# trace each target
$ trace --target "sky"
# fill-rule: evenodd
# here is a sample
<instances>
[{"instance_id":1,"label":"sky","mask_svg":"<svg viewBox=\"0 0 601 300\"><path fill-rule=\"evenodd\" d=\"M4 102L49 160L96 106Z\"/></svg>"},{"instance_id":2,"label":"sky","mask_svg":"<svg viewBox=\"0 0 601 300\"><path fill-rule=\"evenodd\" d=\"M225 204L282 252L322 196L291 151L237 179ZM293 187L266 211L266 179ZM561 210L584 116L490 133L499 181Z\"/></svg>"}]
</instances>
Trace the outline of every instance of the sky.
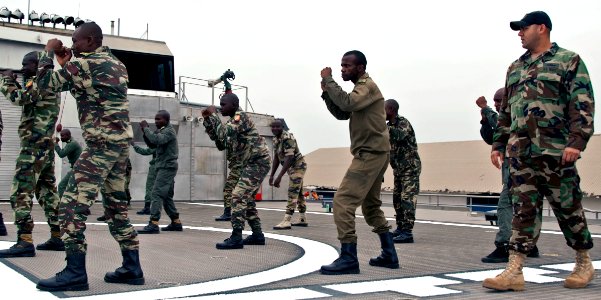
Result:
<instances>
[{"instance_id":1,"label":"sky","mask_svg":"<svg viewBox=\"0 0 601 300\"><path fill-rule=\"evenodd\" d=\"M191 1L175 0L168 1L108 0L100 1L30 0L30 8L39 13L74 15L93 20L101 26L105 33L110 33L110 21L121 19L121 36L141 38L149 25L148 37L153 40L165 41L174 55L176 76L187 76L209 79L219 77L227 68L237 73L234 83L248 87L248 97L255 111L284 118L297 139L301 151L306 154L319 148L349 147L348 121L339 121L330 115L320 97L320 72L323 67L333 67L335 80L349 93L353 87L352 83L342 81L340 74L340 59L347 50L361 50L367 57L367 70L386 98L399 100L401 114L412 123L419 143L478 140L480 114L474 100L484 95L491 105L494 92L503 86L508 65L525 52L516 33L509 28L509 21L520 20L526 13L536 10L546 10L553 23L551 38L561 46L578 53L587 65L594 89L601 88L601 1L517 0L496 1L442 0L403 1L311 0L300 1L268 0ZM205 91L188 90L187 97L192 102L211 103ZM27 11L27 0L0 0L0 6ZM594 119L598 125L601 120L598 113Z\"/></svg>"}]
</instances>

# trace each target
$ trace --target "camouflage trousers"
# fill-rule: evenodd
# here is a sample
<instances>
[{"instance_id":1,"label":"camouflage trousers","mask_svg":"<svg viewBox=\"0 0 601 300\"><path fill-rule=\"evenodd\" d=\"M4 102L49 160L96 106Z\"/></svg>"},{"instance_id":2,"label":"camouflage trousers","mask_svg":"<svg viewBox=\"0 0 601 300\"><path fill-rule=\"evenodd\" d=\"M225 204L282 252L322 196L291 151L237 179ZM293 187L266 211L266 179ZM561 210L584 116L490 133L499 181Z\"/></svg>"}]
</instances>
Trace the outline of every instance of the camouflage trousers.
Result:
<instances>
[{"instance_id":1,"label":"camouflage trousers","mask_svg":"<svg viewBox=\"0 0 601 300\"><path fill-rule=\"evenodd\" d=\"M258 191L264 179L268 173L270 168L270 158L269 156L249 161L242 169L240 177L232 193L232 217L231 221L233 230L243 230L245 225L245 220L247 220L253 232L261 232L261 225L254 197Z\"/></svg>"},{"instance_id":2,"label":"camouflage trousers","mask_svg":"<svg viewBox=\"0 0 601 300\"><path fill-rule=\"evenodd\" d=\"M417 197L420 191L419 178L421 170L405 169L393 169L394 180L393 201L393 205L395 209L396 217L396 222L399 229L411 231L414 226L416 215L416 211Z\"/></svg>"},{"instance_id":3,"label":"camouflage trousers","mask_svg":"<svg viewBox=\"0 0 601 300\"><path fill-rule=\"evenodd\" d=\"M232 193L238 182L240 178L242 171L242 166L237 164L235 165L230 165L228 176L225 183L223 191L224 201L224 208L232 208Z\"/></svg>"},{"instance_id":4,"label":"camouflage trousers","mask_svg":"<svg viewBox=\"0 0 601 300\"><path fill-rule=\"evenodd\" d=\"M333 203L333 214L338 233L338 239L343 243L357 243L357 237L355 227L355 214L357 207L361 206L363 215L367 224L374 228L372 231L379 234L389 231L391 227L388 223L381 208L382 202L380 198L381 188L383 177L389 162L389 153L374 153L360 152L354 156L351 164L334 196Z\"/></svg>"},{"instance_id":5,"label":"camouflage trousers","mask_svg":"<svg viewBox=\"0 0 601 300\"><path fill-rule=\"evenodd\" d=\"M303 179L307 169L307 165L304 159L300 159L296 164L288 169L289 180L288 195L288 202L286 208L286 214L292 215L297 207L300 214L306 212L306 201L302 193L303 183Z\"/></svg>"},{"instance_id":6,"label":"camouflage trousers","mask_svg":"<svg viewBox=\"0 0 601 300\"><path fill-rule=\"evenodd\" d=\"M101 144L89 143L74 166L73 171L74 175L68 184L59 206L59 218L61 230L67 253L87 252L87 244L84 233L86 229L86 221L90 212L90 208L94 203L101 188L105 194L102 198L104 210L110 232L114 239L119 243L121 250L136 250L140 247L136 231L129 221L125 188L126 161L129 156L129 144L125 141L121 143L105 143Z\"/></svg>"},{"instance_id":7,"label":"camouflage trousers","mask_svg":"<svg viewBox=\"0 0 601 300\"><path fill-rule=\"evenodd\" d=\"M18 235L25 234L31 234L34 227L33 219L31 215L34 195L44 211L48 223L52 231L59 231L58 208L59 198L57 194L54 161L55 154L53 148L44 149L40 149L29 147L22 147L16 161L15 173L11 187L10 200L11 205L14 211L15 221L18 231Z\"/></svg>"},{"instance_id":8,"label":"camouflage trousers","mask_svg":"<svg viewBox=\"0 0 601 300\"><path fill-rule=\"evenodd\" d=\"M545 155L540 157L530 158L510 158L511 187L514 212L512 225L513 233L510 242L510 247L520 252L527 253L535 246L539 237L542 220L543 196L547 199L554 212L568 245L574 249L589 249L593 247L593 242L587 224L581 202L583 195L579 185L580 181L575 164L561 165L561 158Z\"/></svg>"},{"instance_id":9,"label":"camouflage trousers","mask_svg":"<svg viewBox=\"0 0 601 300\"><path fill-rule=\"evenodd\" d=\"M174 192L175 177L177 174L177 166L173 168L156 168L156 176L152 192L152 198L150 208L150 221L159 221L161 217L161 212L163 208L171 220L179 219L179 214L175 206L173 198Z\"/></svg>"},{"instance_id":10,"label":"camouflage trousers","mask_svg":"<svg viewBox=\"0 0 601 300\"><path fill-rule=\"evenodd\" d=\"M58 195L60 198L64 194L64 190L65 191L69 181L70 181L73 176L73 172L72 167L71 168L65 175L61 180L58 185Z\"/></svg>"},{"instance_id":11,"label":"camouflage trousers","mask_svg":"<svg viewBox=\"0 0 601 300\"><path fill-rule=\"evenodd\" d=\"M152 192L156 178L156 169L154 164L149 165L149 166L145 187L145 195L144 202L150 205L152 198Z\"/></svg>"}]
</instances>

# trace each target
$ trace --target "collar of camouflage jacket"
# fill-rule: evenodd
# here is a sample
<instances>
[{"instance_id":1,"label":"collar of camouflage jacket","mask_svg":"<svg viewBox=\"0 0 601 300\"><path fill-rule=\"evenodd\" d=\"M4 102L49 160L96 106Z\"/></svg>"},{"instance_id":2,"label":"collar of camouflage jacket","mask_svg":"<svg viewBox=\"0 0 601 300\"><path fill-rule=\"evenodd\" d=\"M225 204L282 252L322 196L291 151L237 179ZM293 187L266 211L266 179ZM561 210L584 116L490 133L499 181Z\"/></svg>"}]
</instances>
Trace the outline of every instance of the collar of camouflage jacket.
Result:
<instances>
[{"instance_id":1,"label":"collar of camouflage jacket","mask_svg":"<svg viewBox=\"0 0 601 300\"><path fill-rule=\"evenodd\" d=\"M86 57L90 56L94 54L101 53L110 53L110 48L107 46L100 46L93 52L82 52L81 55L82 57Z\"/></svg>"},{"instance_id":2,"label":"collar of camouflage jacket","mask_svg":"<svg viewBox=\"0 0 601 300\"><path fill-rule=\"evenodd\" d=\"M550 49L545 52L538 57L543 57L547 55L549 55L554 56L557 52L559 48L560 47L556 44L558 43L553 42ZM521 61L526 61L531 58L531 53L529 49L527 52L523 54L520 58Z\"/></svg>"}]
</instances>

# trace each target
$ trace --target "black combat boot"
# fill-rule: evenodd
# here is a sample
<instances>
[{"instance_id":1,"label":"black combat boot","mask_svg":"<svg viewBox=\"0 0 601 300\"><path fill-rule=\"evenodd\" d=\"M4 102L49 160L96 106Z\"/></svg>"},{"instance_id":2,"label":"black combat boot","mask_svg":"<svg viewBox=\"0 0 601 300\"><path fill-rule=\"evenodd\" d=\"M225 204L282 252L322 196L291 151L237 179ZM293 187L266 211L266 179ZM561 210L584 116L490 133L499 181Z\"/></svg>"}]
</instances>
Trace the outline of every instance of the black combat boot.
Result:
<instances>
[{"instance_id":1,"label":"black combat boot","mask_svg":"<svg viewBox=\"0 0 601 300\"><path fill-rule=\"evenodd\" d=\"M139 250L122 250L122 254L123 260L122 266L118 268L113 272L108 272L105 274L104 281L108 283L123 283L131 285L143 285L145 281L141 267L139 257Z\"/></svg>"},{"instance_id":2,"label":"black combat boot","mask_svg":"<svg viewBox=\"0 0 601 300\"><path fill-rule=\"evenodd\" d=\"M252 233L252 234L248 236L243 240L243 244L246 245L265 245L266 241L263 233Z\"/></svg>"},{"instance_id":3,"label":"black combat boot","mask_svg":"<svg viewBox=\"0 0 601 300\"><path fill-rule=\"evenodd\" d=\"M35 257L35 248L33 244L22 240L18 240L17 243L12 246L8 249L0 250L0 258L25 257Z\"/></svg>"},{"instance_id":4,"label":"black combat boot","mask_svg":"<svg viewBox=\"0 0 601 300\"><path fill-rule=\"evenodd\" d=\"M217 243L216 246L217 249L225 250L228 249L241 249L245 246L244 245L242 238L242 230L238 229L236 229L232 231L232 235L221 243Z\"/></svg>"},{"instance_id":5,"label":"black combat boot","mask_svg":"<svg viewBox=\"0 0 601 300\"><path fill-rule=\"evenodd\" d=\"M402 231L400 227L398 227L392 232L392 236L395 237L401 234L401 230Z\"/></svg>"},{"instance_id":6,"label":"black combat boot","mask_svg":"<svg viewBox=\"0 0 601 300\"><path fill-rule=\"evenodd\" d=\"M72 253L67 253L66 257L67 265L63 270L51 278L40 280L36 287L41 290L46 291L84 291L89 289L85 260L86 258L86 254L82 252L76 252Z\"/></svg>"},{"instance_id":7,"label":"black combat boot","mask_svg":"<svg viewBox=\"0 0 601 300\"><path fill-rule=\"evenodd\" d=\"M538 249L536 245L535 245L533 249L527 254L527 257L532 258L536 258L540 257L539 249Z\"/></svg>"},{"instance_id":8,"label":"black combat boot","mask_svg":"<svg viewBox=\"0 0 601 300\"><path fill-rule=\"evenodd\" d=\"M136 214L141 215L150 215L150 204L149 202L145 202L144 207L143 209L137 212L136 213Z\"/></svg>"},{"instance_id":9,"label":"black combat boot","mask_svg":"<svg viewBox=\"0 0 601 300\"><path fill-rule=\"evenodd\" d=\"M7 236L7 230L5 226L2 213L0 211L0 236Z\"/></svg>"},{"instance_id":10,"label":"black combat boot","mask_svg":"<svg viewBox=\"0 0 601 300\"><path fill-rule=\"evenodd\" d=\"M225 210L221 216L215 218L215 221L231 221L231 207L227 207L223 209Z\"/></svg>"},{"instance_id":11,"label":"black combat boot","mask_svg":"<svg viewBox=\"0 0 601 300\"><path fill-rule=\"evenodd\" d=\"M178 219L173 219L169 225L160 229L163 231L183 231L183 228L181 222L178 217Z\"/></svg>"},{"instance_id":12,"label":"black combat boot","mask_svg":"<svg viewBox=\"0 0 601 300\"><path fill-rule=\"evenodd\" d=\"M395 249L392 234L393 233L387 232L381 233L379 235L382 251L380 256L370 259L369 263L371 266L386 267L384 268L396 269L400 268L399 263L398 257Z\"/></svg>"},{"instance_id":13,"label":"black combat boot","mask_svg":"<svg viewBox=\"0 0 601 300\"><path fill-rule=\"evenodd\" d=\"M413 235L411 230L401 230L400 234L394 237L393 240L394 243L414 243L414 240Z\"/></svg>"},{"instance_id":14,"label":"black combat boot","mask_svg":"<svg viewBox=\"0 0 601 300\"><path fill-rule=\"evenodd\" d=\"M357 256L357 243L341 243L341 252L339 258L335 260L332 264L328 265L323 265L320 270L321 274L328 275L353 274L360 274L359 264Z\"/></svg>"},{"instance_id":15,"label":"black combat boot","mask_svg":"<svg viewBox=\"0 0 601 300\"><path fill-rule=\"evenodd\" d=\"M148 225L147 225L143 228L136 231L140 234L159 234L160 232L158 224L158 221L150 221Z\"/></svg>"},{"instance_id":16,"label":"black combat boot","mask_svg":"<svg viewBox=\"0 0 601 300\"><path fill-rule=\"evenodd\" d=\"M497 263L508 262L509 260L509 252L508 245L506 244L497 244L495 250L488 255L482 258L481 261L485 263Z\"/></svg>"},{"instance_id":17,"label":"black combat boot","mask_svg":"<svg viewBox=\"0 0 601 300\"><path fill-rule=\"evenodd\" d=\"M258 218L250 219L248 220L249 226L250 226L252 231L252 235L247 236L243 241L244 246L245 245L265 245L265 238L263 232L262 234L261 222L259 218L257 217Z\"/></svg>"},{"instance_id":18,"label":"black combat boot","mask_svg":"<svg viewBox=\"0 0 601 300\"><path fill-rule=\"evenodd\" d=\"M65 247L63 241L59 238L55 237L51 237L50 239L45 242L41 244L38 244L36 247L37 250L60 251L64 251Z\"/></svg>"},{"instance_id":19,"label":"black combat boot","mask_svg":"<svg viewBox=\"0 0 601 300\"><path fill-rule=\"evenodd\" d=\"M96 221L106 222L107 220L107 218L105 214L104 214L96 219L98 220Z\"/></svg>"}]
</instances>

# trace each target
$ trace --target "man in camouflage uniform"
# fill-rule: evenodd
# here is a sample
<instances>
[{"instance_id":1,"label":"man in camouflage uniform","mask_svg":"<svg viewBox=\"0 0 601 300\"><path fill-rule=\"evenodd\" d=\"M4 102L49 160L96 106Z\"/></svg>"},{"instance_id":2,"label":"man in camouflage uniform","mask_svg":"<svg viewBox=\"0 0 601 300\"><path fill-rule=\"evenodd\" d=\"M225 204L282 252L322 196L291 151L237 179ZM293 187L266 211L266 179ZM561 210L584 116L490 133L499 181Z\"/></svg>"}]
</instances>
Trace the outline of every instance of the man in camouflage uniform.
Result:
<instances>
[{"instance_id":1,"label":"man in camouflage uniform","mask_svg":"<svg viewBox=\"0 0 601 300\"><path fill-rule=\"evenodd\" d=\"M178 168L178 152L177 135L174 128L170 123L170 113L164 110L160 110L155 116L155 124L157 128L155 133L149 128L148 124L144 119L140 124L145 136L151 144L156 145L156 157L155 161L156 177L153 185L149 224L137 232L144 234L156 234L160 233L158 225L161 215L161 211L163 207L170 218L171 222L168 226L161 228L164 231L182 231L183 229L179 215L173 200L175 179Z\"/></svg>"},{"instance_id":2,"label":"man in camouflage uniform","mask_svg":"<svg viewBox=\"0 0 601 300\"><path fill-rule=\"evenodd\" d=\"M47 242L37 245L37 250L47 250L64 251L64 244L60 238L60 230L57 210L59 201L56 189L54 154L54 140L52 136L55 131L55 125L58 117L60 100L55 93L39 90L35 83L35 77L38 65L38 52L30 52L23 57L22 70L26 82L24 90L17 82L9 70L5 72L0 80L0 90L12 104L22 106L21 122L18 130L21 142L19 155L16 162L15 174L11 189L10 201L15 214L15 223L17 227L17 243L7 250L0 250L0 257L28 257L35 256L35 249L33 245L32 233L34 225L31 213L34 195L44 210L50 229L51 237Z\"/></svg>"},{"instance_id":3,"label":"man in camouflage uniform","mask_svg":"<svg viewBox=\"0 0 601 300\"><path fill-rule=\"evenodd\" d=\"M156 158L156 145L151 144L149 143L147 144L148 148L144 148L134 144L132 140L131 144L133 147L135 152L141 155L145 156L152 155L152 159L150 160L149 165L145 188L144 208L135 214L142 215L150 215L150 207L151 203L153 186L156 179L156 170L155 166Z\"/></svg>"},{"instance_id":4,"label":"man in camouflage uniform","mask_svg":"<svg viewBox=\"0 0 601 300\"><path fill-rule=\"evenodd\" d=\"M73 167L74 178L68 184L59 206L59 219L65 245L67 266L53 277L38 281L37 289L51 291L88 290L88 281L85 263L87 248L84 232L86 228L85 222L101 188L105 190L103 203L110 233L119 244L123 258L123 264L113 272L106 273L104 280L111 283L144 284L144 279L139 259L139 244L137 233L129 221L125 191L125 176L126 162L129 155L129 142L133 135L129 119L129 103L127 97L128 74L124 65L111 53L109 47L102 47L103 33L96 23L85 23L75 30L72 37L73 44L72 49L65 48L58 39L50 39L40 57L37 82L39 89L57 92L69 90L76 100L79 119L86 147ZM62 68L54 72L53 60L54 56Z\"/></svg>"},{"instance_id":5,"label":"man in camouflage uniform","mask_svg":"<svg viewBox=\"0 0 601 300\"><path fill-rule=\"evenodd\" d=\"M382 180L389 163L390 149L389 135L386 125L386 116L384 106L384 99L377 85L366 71L366 57L361 51L353 50L344 54L341 60L342 74L343 81L352 81L355 85L352 93L346 93L332 77L332 70L328 67L321 70L322 98L331 114L338 120L350 120L349 126L351 145L350 149L354 158L334 196L334 217L341 246L340 257L331 264L322 266L320 272L327 275L356 274L360 272L357 254L357 236L355 226L355 210L360 206L367 223L379 237L382 249L381 255L370 260L369 265L396 269L400 268L399 262L390 231L391 227L388 223L381 208L382 202L380 198Z\"/></svg>"},{"instance_id":6,"label":"man in camouflage uniform","mask_svg":"<svg viewBox=\"0 0 601 300\"><path fill-rule=\"evenodd\" d=\"M498 200L496 212L497 216L497 223L499 230L496 235L495 242L495 250L491 253L480 260L485 263L493 263L508 262L509 252L509 241L512 234L511 225L513 216L509 182L509 167L508 158L504 158L502 165L502 181L503 187ZM498 114L491 108L487 104L485 97L481 96L475 101L480 110L482 118L480 122L481 126L480 133L482 138L487 144L492 145L494 133L497 129ZM502 100L506 90L502 88L495 93L493 98L496 111L499 112ZM539 252L536 244L527 257L539 257ZM535 227L540 228L541 224L536 224Z\"/></svg>"},{"instance_id":7,"label":"man in camouflage uniform","mask_svg":"<svg viewBox=\"0 0 601 300\"><path fill-rule=\"evenodd\" d=\"M568 245L576 251L576 262L573 272L565 279L564 286L568 288L584 288L594 277L594 270L588 250L594 246L582 206L583 195L579 186L580 180L575 164L593 133L594 107L594 97L591 82L584 61L574 52L561 48L550 40L551 20L542 10L527 14L521 21L510 22L510 27L519 33L523 48L529 50L517 60L511 64L507 72L505 97L503 99L491 154L491 161L499 169L505 156L509 158L512 200L514 204L513 233L510 242L510 253L508 265L500 275L485 280L482 286L497 290L524 290L524 280L522 269L527 253L533 249L539 237L539 225L542 218L543 197L547 199L554 212Z\"/></svg>"},{"instance_id":8,"label":"man in camouflage uniform","mask_svg":"<svg viewBox=\"0 0 601 300\"><path fill-rule=\"evenodd\" d=\"M7 236L7 231L4 222L2 212L0 212L0 236ZM1 113L0 111L0 149L1 147L2 143L1 136L2 138L3 125Z\"/></svg>"},{"instance_id":9,"label":"man in camouflage uniform","mask_svg":"<svg viewBox=\"0 0 601 300\"><path fill-rule=\"evenodd\" d=\"M213 105L202 111L202 115L207 121L208 131L214 131L219 140L231 142L236 155L240 160L242 167L240 176L232 192L232 214L231 219L233 231L230 237L223 242L216 244L216 249L241 249L245 245L265 245L265 238L262 232L260 220L254 199L255 195L259 189L262 182L269 171L270 155L264 139L259 133L249 115L239 108L239 99L235 94L227 93L220 99L221 115L231 117L224 125L221 121ZM252 234L243 240L241 235L247 220L252 230Z\"/></svg>"},{"instance_id":10,"label":"man in camouflage uniform","mask_svg":"<svg viewBox=\"0 0 601 300\"><path fill-rule=\"evenodd\" d=\"M59 197L63 197L62 196L65 190L69 181L73 178L73 167L75 163L79 157L82 151L82 149L78 142L72 139L70 129L64 129L60 131L60 141L64 142L64 147L61 149L59 145L59 139L56 137L55 150L57 154L60 158L67 157L71 169L65 175L61 180L58 186L58 191Z\"/></svg>"},{"instance_id":11,"label":"man in camouflage uniform","mask_svg":"<svg viewBox=\"0 0 601 300\"><path fill-rule=\"evenodd\" d=\"M269 180L270 185L279 188L281 180L284 174L289 173L288 201L285 216L283 221L272 228L278 230L291 229L291 226L297 226L308 227L306 216L306 202L302 192L303 180L307 165L302 154L301 154L296 141L292 133L283 129L283 122L277 118L271 124L271 129L274 136L274 154L271 173ZM298 222L291 223L291 219L297 206L300 215ZM274 180L274 176L281 163L282 169Z\"/></svg>"},{"instance_id":12,"label":"man in camouflage uniform","mask_svg":"<svg viewBox=\"0 0 601 300\"><path fill-rule=\"evenodd\" d=\"M224 211L222 215L215 218L215 221L231 221L232 193L241 175L243 167L241 160L235 150L234 141L232 140L228 140L226 136L223 140L218 137L215 131L208 119L203 119L203 125L210 139L214 141L218 150L222 151L226 150L226 156L229 172L223 189L224 205Z\"/></svg>"},{"instance_id":13,"label":"man in camouflage uniform","mask_svg":"<svg viewBox=\"0 0 601 300\"><path fill-rule=\"evenodd\" d=\"M395 243L413 243L414 241L412 230L414 226L415 220L417 197L419 193L419 178L421 171L421 161L418 152L418 148L414 131L409 121L398 113L399 105L396 100L390 99L385 101L385 108L391 148L390 155L390 164L393 169L394 180L393 203L395 209L397 228L393 233Z\"/></svg>"}]
</instances>

